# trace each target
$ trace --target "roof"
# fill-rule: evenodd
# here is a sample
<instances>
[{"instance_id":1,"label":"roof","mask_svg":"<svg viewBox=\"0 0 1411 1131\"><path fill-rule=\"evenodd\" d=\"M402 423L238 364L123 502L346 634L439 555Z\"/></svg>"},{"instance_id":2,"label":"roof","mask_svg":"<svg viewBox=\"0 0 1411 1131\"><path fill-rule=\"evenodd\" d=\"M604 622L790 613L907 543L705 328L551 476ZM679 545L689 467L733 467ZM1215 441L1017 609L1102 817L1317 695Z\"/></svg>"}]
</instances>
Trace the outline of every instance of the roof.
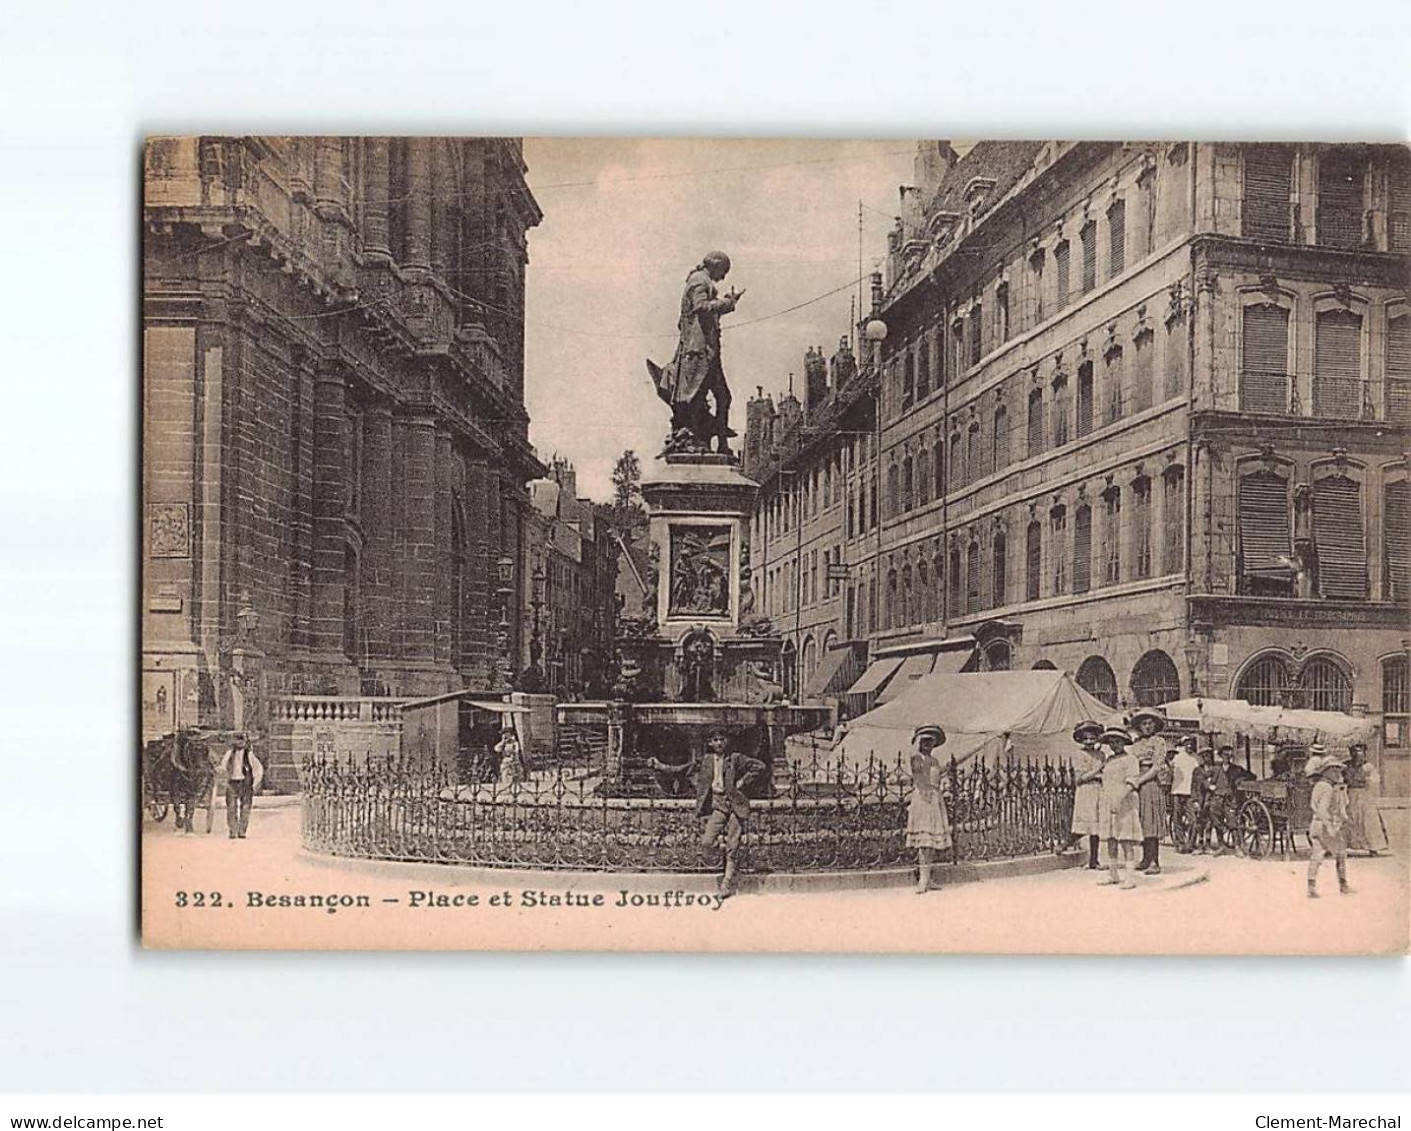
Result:
<instances>
[{"instance_id":1,"label":"roof","mask_svg":"<svg viewBox=\"0 0 1411 1131\"><path fill-rule=\"evenodd\" d=\"M931 200L923 203L923 211L928 216L936 212L950 211L964 213L968 210L966 190L978 177L995 182L987 194L986 210L1006 195L1031 167L1035 158L1046 143L1035 141L981 141L974 145L948 172Z\"/></svg>"}]
</instances>

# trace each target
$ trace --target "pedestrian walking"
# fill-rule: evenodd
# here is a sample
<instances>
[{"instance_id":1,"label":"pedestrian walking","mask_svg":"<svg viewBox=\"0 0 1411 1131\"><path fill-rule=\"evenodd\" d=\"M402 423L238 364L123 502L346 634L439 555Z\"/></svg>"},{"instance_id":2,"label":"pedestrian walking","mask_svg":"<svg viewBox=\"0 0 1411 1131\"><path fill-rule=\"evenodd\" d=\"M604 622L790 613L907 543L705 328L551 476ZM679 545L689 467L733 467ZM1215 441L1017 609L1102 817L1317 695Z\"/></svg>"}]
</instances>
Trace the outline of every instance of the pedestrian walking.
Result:
<instances>
[{"instance_id":1,"label":"pedestrian walking","mask_svg":"<svg viewBox=\"0 0 1411 1131\"><path fill-rule=\"evenodd\" d=\"M1131 870L1136 847L1142 836L1136 782L1139 772L1138 760L1127 750L1133 738L1125 728L1109 727L1099 736L1106 751L1101 780L1100 815L1100 832L1106 844L1109 875L1099 883L1129 889L1136 886Z\"/></svg>"},{"instance_id":2,"label":"pedestrian walking","mask_svg":"<svg viewBox=\"0 0 1411 1131\"><path fill-rule=\"evenodd\" d=\"M921 895L930 890L932 869L936 853L953 847L952 831L943 794L943 767L932 751L946 742L945 732L939 725L927 724L916 728L913 734L910 764L912 791L909 800L905 843L918 851L918 882L915 891Z\"/></svg>"},{"instance_id":3,"label":"pedestrian walking","mask_svg":"<svg viewBox=\"0 0 1411 1131\"><path fill-rule=\"evenodd\" d=\"M263 764L250 747L249 738L242 738L225 751L217 770L225 785L228 834L231 839L246 838L253 797L262 787L264 772Z\"/></svg>"},{"instance_id":4,"label":"pedestrian walking","mask_svg":"<svg viewBox=\"0 0 1411 1131\"><path fill-rule=\"evenodd\" d=\"M1368 759L1366 746L1359 743L1349 746L1349 760L1346 772L1349 806L1348 845L1349 849L1366 850L1372 857L1389 850L1388 836L1377 802L1375 768Z\"/></svg>"},{"instance_id":5,"label":"pedestrian walking","mask_svg":"<svg viewBox=\"0 0 1411 1131\"><path fill-rule=\"evenodd\" d=\"M756 758L730 750L730 735L722 728L713 728L707 738L706 753L698 769L696 815L706 820L701 841L704 848L713 849L723 841L724 849L723 874L718 884L720 893L729 897L737 892L737 855L744 836L750 804L744 790L767 770L765 764Z\"/></svg>"},{"instance_id":6,"label":"pedestrian walking","mask_svg":"<svg viewBox=\"0 0 1411 1131\"><path fill-rule=\"evenodd\" d=\"M1059 856L1086 837L1088 842L1088 870L1099 869L1100 828L1099 817L1103 755L1098 742L1104 728L1094 720L1084 720L1073 727L1072 738L1079 746L1072 763L1075 783L1072 818L1069 835L1065 842L1056 847L1055 854Z\"/></svg>"},{"instance_id":7,"label":"pedestrian walking","mask_svg":"<svg viewBox=\"0 0 1411 1131\"><path fill-rule=\"evenodd\" d=\"M1307 775L1316 779L1311 798L1312 818L1309 831L1312 844L1307 877L1307 893L1310 898L1318 898L1317 875L1323 859L1330 855L1334 858L1340 893L1345 895L1354 893L1347 879L1347 841L1348 805L1347 788L1344 782L1344 763L1340 758L1326 753L1321 745L1314 745L1310 750L1311 756L1305 770Z\"/></svg>"},{"instance_id":8,"label":"pedestrian walking","mask_svg":"<svg viewBox=\"0 0 1411 1131\"><path fill-rule=\"evenodd\" d=\"M1193 835L1196 822L1196 815L1192 794L1195 773L1201 764L1196 752L1197 741L1194 735L1188 734L1180 737L1174 757L1171 761L1172 781L1170 795L1172 836L1177 852L1181 854L1189 854L1192 850Z\"/></svg>"}]
</instances>

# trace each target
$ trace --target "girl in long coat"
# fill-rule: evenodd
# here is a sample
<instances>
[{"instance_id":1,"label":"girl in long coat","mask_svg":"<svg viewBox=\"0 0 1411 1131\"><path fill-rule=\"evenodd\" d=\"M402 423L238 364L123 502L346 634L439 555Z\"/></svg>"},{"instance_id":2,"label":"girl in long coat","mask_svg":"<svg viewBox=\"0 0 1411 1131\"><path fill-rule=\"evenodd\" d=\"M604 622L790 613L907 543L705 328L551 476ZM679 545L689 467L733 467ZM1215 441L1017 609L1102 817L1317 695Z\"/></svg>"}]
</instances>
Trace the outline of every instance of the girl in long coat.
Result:
<instances>
[{"instance_id":1,"label":"girl in long coat","mask_svg":"<svg viewBox=\"0 0 1411 1131\"><path fill-rule=\"evenodd\" d=\"M1136 780L1140 772L1138 761L1127 749L1132 737L1124 728L1110 727L1103 732L1101 740L1108 753L1103 765L1100 804L1100 833L1107 845L1109 876L1100 882L1105 885L1119 885L1126 890L1136 886L1131 871L1136 845L1142 839Z\"/></svg>"},{"instance_id":2,"label":"girl in long coat","mask_svg":"<svg viewBox=\"0 0 1411 1131\"><path fill-rule=\"evenodd\" d=\"M1366 850L1372 857L1389 850L1388 838L1376 800L1374 785L1374 769L1367 758L1366 746L1355 744L1349 749L1350 757L1346 775L1347 779L1349 812L1348 839L1350 849Z\"/></svg>"},{"instance_id":3,"label":"girl in long coat","mask_svg":"<svg viewBox=\"0 0 1411 1131\"><path fill-rule=\"evenodd\" d=\"M913 735L913 751L910 762L912 785L906 830L906 844L918 850L919 874L916 892L921 895L930 889L932 868L936 851L952 848L953 842L951 828L942 791L943 767L932 751L947 740L944 731L939 725L929 724L917 727Z\"/></svg>"},{"instance_id":4,"label":"girl in long coat","mask_svg":"<svg viewBox=\"0 0 1411 1131\"><path fill-rule=\"evenodd\" d=\"M1079 748L1074 756L1072 765L1075 775L1075 785L1072 820L1068 840L1056 848L1056 854L1061 854L1087 836L1089 855L1088 870L1099 869L1099 851L1100 841L1099 808L1103 759L1098 740L1103 728L1096 721L1086 720L1075 726L1072 735Z\"/></svg>"}]
</instances>

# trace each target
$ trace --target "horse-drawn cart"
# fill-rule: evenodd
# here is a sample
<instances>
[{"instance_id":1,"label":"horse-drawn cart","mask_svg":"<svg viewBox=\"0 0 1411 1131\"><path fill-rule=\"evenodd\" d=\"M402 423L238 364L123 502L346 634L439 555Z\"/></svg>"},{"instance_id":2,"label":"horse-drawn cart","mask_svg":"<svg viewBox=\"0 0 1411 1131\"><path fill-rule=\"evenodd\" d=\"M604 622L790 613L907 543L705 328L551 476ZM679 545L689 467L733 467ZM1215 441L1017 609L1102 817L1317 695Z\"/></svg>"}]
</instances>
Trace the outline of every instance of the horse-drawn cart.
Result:
<instances>
[{"instance_id":1,"label":"horse-drawn cart","mask_svg":"<svg viewBox=\"0 0 1411 1131\"><path fill-rule=\"evenodd\" d=\"M1287 767L1272 778L1241 781L1238 786L1242 800L1238 810L1235 831L1239 847L1251 858L1261 858L1276 848L1284 857L1296 849L1295 836L1301 834L1307 839L1311 822L1312 782L1303 776L1302 769L1307 760L1307 750L1302 748L1285 748L1275 760Z\"/></svg>"},{"instance_id":2,"label":"horse-drawn cart","mask_svg":"<svg viewBox=\"0 0 1411 1131\"><path fill-rule=\"evenodd\" d=\"M236 732L191 727L147 741L142 748L141 793L143 810L154 822L164 821L169 811L174 812L178 831L194 832L195 810L205 809L204 833L212 830L216 805L216 766L224 750L233 743L243 740L243 735Z\"/></svg>"}]
</instances>

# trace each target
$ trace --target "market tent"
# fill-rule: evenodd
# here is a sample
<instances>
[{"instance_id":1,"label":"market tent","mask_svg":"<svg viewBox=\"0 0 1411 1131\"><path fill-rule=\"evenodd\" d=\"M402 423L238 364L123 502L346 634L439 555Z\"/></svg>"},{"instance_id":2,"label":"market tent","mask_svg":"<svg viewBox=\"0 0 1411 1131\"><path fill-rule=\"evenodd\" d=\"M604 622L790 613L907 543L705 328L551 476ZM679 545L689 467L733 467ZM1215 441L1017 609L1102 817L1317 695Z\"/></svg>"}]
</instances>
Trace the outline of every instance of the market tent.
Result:
<instances>
[{"instance_id":1,"label":"market tent","mask_svg":"<svg viewBox=\"0 0 1411 1131\"><path fill-rule=\"evenodd\" d=\"M1377 731L1375 721L1337 712L1254 705L1244 700L1224 700L1200 698L1189 698L1165 704L1164 710L1170 719L1197 723L1201 731L1249 738L1270 743L1308 743L1320 741L1342 746L1355 742L1369 742Z\"/></svg>"},{"instance_id":2,"label":"market tent","mask_svg":"<svg viewBox=\"0 0 1411 1131\"><path fill-rule=\"evenodd\" d=\"M1081 688L1066 671L1033 670L978 673L933 673L919 678L901 695L852 721L839 749L844 761L859 768L875 757L888 765L909 754L913 729L924 723L937 723L947 731L947 742L940 753L959 762L975 757L996 758L1011 753L1020 757L1067 761L1074 750L1071 729L1084 718L1120 725L1122 712L1109 708Z\"/></svg>"}]
</instances>

